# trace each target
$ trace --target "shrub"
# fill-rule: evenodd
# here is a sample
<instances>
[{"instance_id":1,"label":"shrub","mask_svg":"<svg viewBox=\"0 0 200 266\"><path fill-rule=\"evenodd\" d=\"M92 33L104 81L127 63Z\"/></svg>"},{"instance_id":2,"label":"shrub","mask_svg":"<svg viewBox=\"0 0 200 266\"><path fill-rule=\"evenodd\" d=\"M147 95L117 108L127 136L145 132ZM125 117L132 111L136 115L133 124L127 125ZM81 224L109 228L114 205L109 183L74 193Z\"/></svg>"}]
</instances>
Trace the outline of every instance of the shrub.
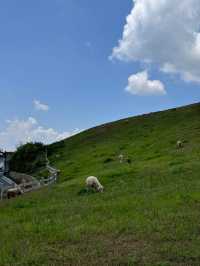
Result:
<instances>
[{"instance_id":1,"label":"shrub","mask_svg":"<svg viewBox=\"0 0 200 266\"><path fill-rule=\"evenodd\" d=\"M13 171L24 173L31 173L37 169L41 167L45 166L46 162L46 154L45 156L46 151L46 147L41 143L27 143L27 144L19 146L16 151L13 155L10 161L10 169Z\"/></svg>"}]
</instances>

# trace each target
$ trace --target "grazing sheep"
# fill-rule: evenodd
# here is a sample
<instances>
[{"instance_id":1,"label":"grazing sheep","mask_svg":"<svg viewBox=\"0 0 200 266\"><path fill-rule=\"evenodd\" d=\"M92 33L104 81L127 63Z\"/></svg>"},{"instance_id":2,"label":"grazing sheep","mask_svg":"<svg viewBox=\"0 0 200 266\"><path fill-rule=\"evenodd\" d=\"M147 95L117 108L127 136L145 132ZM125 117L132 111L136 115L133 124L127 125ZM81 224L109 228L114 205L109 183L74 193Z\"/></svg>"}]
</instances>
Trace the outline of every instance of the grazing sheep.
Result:
<instances>
[{"instance_id":1,"label":"grazing sheep","mask_svg":"<svg viewBox=\"0 0 200 266\"><path fill-rule=\"evenodd\" d=\"M22 189L19 187L14 187L16 188L12 188L8 189L7 194L8 199L22 195L23 193Z\"/></svg>"},{"instance_id":2,"label":"grazing sheep","mask_svg":"<svg viewBox=\"0 0 200 266\"><path fill-rule=\"evenodd\" d=\"M97 177L91 176L87 178L86 181L86 186L88 189L92 188L96 190L98 192L103 192L104 188L100 183Z\"/></svg>"},{"instance_id":3,"label":"grazing sheep","mask_svg":"<svg viewBox=\"0 0 200 266\"><path fill-rule=\"evenodd\" d=\"M178 143L176 144L177 148L182 148L183 146L183 142L180 140L176 142Z\"/></svg>"},{"instance_id":4,"label":"grazing sheep","mask_svg":"<svg viewBox=\"0 0 200 266\"><path fill-rule=\"evenodd\" d=\"M121 154L118 156L120 163L123 163L124 159L124 155L122 154Z\"/></svg>"},{"instance_id":5,"label":"grazing sheep","mask_svg":"<svg viewBox=\"0 0 200 266\"><path fill-rule=\"evenodd\" d=\"M122 154L121 153L118 157L120 163L123 164L121 163L126 163L131 164L132 162L132 160L128 157L127 157Z\"/></svg>"}]
</instances>

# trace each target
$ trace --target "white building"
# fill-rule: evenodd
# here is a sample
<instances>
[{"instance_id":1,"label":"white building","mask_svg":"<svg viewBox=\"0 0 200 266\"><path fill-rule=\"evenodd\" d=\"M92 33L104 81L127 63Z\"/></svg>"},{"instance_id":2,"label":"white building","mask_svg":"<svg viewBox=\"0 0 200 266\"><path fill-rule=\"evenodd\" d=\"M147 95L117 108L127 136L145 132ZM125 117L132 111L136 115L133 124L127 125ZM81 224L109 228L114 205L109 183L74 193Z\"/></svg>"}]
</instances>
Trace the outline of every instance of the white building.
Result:
<instances>
[{"instance_id":1,"label":"white building","mask_svg":"<svg viewBox=\"0 0 200 266\"><path fill-rule=\"evenodd\" d=\"M7 153L1 152L0 150L0 199L4 198L3 197L3 194L6 189L11 188L16 186L15 182L8 177L9 172L8 161Z\"/></svg>"},{"instance_id":2,"label":"white building","mask_svg":"<svg viewBox=\"0 0 200 266\"><path fill-rule=\"evenodd\" d=\"M6 170L6 154L2 152L0 152L0 176L3 176L5 174Z\"/></svg>"}]
</instances>

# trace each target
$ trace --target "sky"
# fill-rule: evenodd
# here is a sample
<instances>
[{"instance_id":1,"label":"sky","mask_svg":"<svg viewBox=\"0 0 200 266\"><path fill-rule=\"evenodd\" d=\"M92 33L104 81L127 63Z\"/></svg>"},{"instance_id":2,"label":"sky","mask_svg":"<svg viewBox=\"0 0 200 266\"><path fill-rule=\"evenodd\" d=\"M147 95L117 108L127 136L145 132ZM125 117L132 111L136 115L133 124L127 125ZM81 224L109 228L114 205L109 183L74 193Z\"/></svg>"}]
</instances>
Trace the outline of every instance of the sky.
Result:
<instances>
[{"instance_id":1,"label":"sky","mask_svg":"<svg viewBox=\"0 0 200 266\"><path fill-rule=\"evenodd\" d=\"M36 0L32 1L22 0L9 0L0 2L0 90L1 94L0 113L0 149L13 150L20 144L30 141L41 141L45 143L51 143L63 139L93 126L127 117L150 112L167 109L200 101L200 6L197 0L100 0Z\"/></svg>"}]
</instances>

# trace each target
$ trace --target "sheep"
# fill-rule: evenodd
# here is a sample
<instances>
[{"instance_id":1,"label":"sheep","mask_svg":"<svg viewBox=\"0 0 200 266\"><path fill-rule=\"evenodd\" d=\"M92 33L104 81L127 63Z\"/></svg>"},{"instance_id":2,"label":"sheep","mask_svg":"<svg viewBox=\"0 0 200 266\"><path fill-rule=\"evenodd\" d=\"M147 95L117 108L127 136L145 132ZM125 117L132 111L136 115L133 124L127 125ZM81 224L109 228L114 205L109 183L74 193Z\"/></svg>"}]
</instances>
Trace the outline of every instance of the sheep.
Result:
<instances>
[{"instance_id":1,"label":"sheep","mask_svg":"<svg viewBox=\"0 0 200 266\"><path fill-rule=\"evenodd\" d=\"M121 154L118 156L120 163L123 163L124 159L124 155L122 154Z\"/></svg>"},{"instance_id":2,"label":"sheep","mask_svg":"<svg viewBox=\"0 0 200 266\"><path fill-rule=\"evenodd\" d=\"M183 142L180 140L178 140L176 145L178 149L183 147Z\"/></svg>"},{"instance_id":3,"label":"sheep","mask_svg":"<svg viewBox=\"0 0 200 266\"><path fill-rule=\"evenodd\" d=\"M86 181L86 185L87 189L93 188L97 191L95 192L103 192L104 188L100 183L97 177L91 176L87 178Z\"/></svg>"},{"instance_id":4,"label":"sheep","mask_svg":"<svg viewBox=\"0 0 200 266\"><path fill-rule=\"evenodd\" d=\"M7 195L8 199L18 196L23 194L23 193L22 189L18 186L17 187L11 188L7 190Z\"/></svg>"},{"instance_id":5,"label":"sheep","mask_svg":"<svg viewBox=\"0 0 200 266\"><path fill-rule=\"evenodd\" d=\"M126 163L131 164L132 162L132 160L128 157L127 157L122 154L121 153L118 157L120 163L123 164L121 163Z\"/></svg>"}]
</instances>

